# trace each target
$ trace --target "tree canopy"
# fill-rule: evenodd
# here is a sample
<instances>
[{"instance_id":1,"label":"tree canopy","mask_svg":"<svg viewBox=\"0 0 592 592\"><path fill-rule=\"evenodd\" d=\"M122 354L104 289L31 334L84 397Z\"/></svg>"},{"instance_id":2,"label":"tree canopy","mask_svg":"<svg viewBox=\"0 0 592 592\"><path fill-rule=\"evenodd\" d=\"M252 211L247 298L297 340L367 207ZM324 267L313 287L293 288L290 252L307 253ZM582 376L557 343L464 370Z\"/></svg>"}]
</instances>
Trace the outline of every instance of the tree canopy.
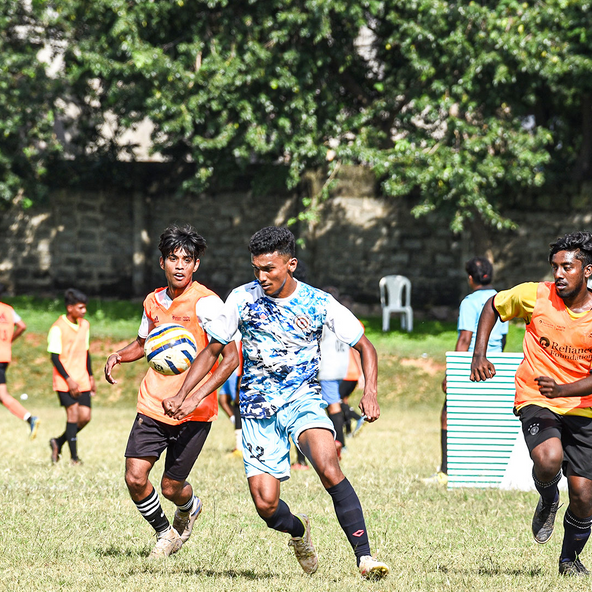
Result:
<instances>
[{"instance_id":1,"label":"tree canopy","mask_svg":"<svg viewBox=\"0 0 592 592\"><path fill-rule=\"evenodd\" d=\"M193 163L196 173L182 186L185 191L201 191L213 179L228 179L254 162L274 164L286 171L286 182L291 188L300 182L304 170L319 167L330 181L341 164L358 164L373 168L383 194L394 199L409 194L417 196L417 215L437 209L446 214L456 232L475 214L496 227L512 226L501 214L508 199L548 184L589 178L592 173L592 95L590 90L592 13L590 2L562 0L523 2L514 1L370 0L354 3L338 0L165 0L35 0L31 9L39 20L54 19L45 29L45 43L59 53L64 64L51 82L33 58L36 39L2 46L35 84L24 101L17 95L10 99L9 125L22 140L0 149L0 167L9 157L18 163L39 137L47 139L58 97L78 107L71 156L117 157L133 149L117 147L124 132L148 118L153 124L153 150L169 160ZM16 188L14 174L25 180L33 172L19 165L8 180L4 169L0 169L1 188ZM108 116L114 137L109 141L100 130ZM29 107L35 116L33 125L22 112ZM2 92L0 110L7 103Z\"/></svg>"},{"instance_id":2,"label":"tree canopy","mask_svg":"<svg viewBox=\"0 0 592 592\"><path fill-rule=\"evenodd\" d=\"M32 0L27 3L17 0L4 0L0 5L0 90L0 204L11 201L17 196L27 203L39 198L43 193L43 180L48 159L61 150L54 133L55 118L53 102L56 96L56 82L46 74L46 65L38 57L47 37L56 34L47 16L45 3L40 0Z\"/></svg>"}]
</instances>

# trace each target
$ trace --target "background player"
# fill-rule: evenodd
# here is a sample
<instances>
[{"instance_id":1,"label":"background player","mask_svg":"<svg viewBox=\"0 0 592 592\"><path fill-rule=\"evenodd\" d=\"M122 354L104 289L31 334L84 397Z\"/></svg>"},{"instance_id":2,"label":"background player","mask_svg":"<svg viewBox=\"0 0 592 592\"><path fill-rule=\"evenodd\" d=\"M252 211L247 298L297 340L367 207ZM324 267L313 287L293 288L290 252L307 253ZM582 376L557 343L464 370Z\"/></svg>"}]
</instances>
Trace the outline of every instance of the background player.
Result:
<instances>
[{"instance_id":1,"label":"background player","mask_svg":"<svg viewBox=\"0 0 592 592\"><path fill-rule=\"evenodd\" d=\"M240 340L240 333L237 333L234 339L239 357L239 365L232 373L228 379L220 388L218 392L218 402L231 422L234 428L234 448L229 455L242 458L242 426L238 398L240 379L242 372L242 358L241 354L242 348Z\"/></svg>"},{"instance_id":2,"label":"background player","mask_svg":"<svg viewBox=\"0 0 592 592\"><path fill-rule=\"evenodd\" d=\"M532 530L536 543L547 543L553 531L555 516L559 506L559 483L562 466L568 482L569 504L564 517L564 537L559 563L559 574L585 577L590 573L578 559L591 533L592 515L592 349L592 294L586 285L592 274L592 233L576 232L564 236L552 244L549 257L555 282L525 283L499 293L487 302L481 314L472 362L471 380L480 381L495 376L495 367L486 359L486 348L489 336L498 317L505 321L517 317L525 319L524 358L516 373L515 411L520 417L524 436L534 464L533 479L540 496L532 522Z\"/></svg>"},{"instance_id":3,"label":"background player","mask_svg":"<svg viewBox=\"0 0 592 592\"><path fill-rule=\"evenodd\" d=\"M30 439L35 439L40 421L38 417L32 415L13 397L8 392L6 384L6 372L12 358L12 344L26 329L26 325L10 305L0 302L0 401L12 414L28 423L30 428ZM0 297L4 291L4 285L0 283Z\"/></svg>"},{"instance_id":4,"label":"background player","mask_svg":"<svg viewBox=\"0 0 592 592\"><path fill-rule=\"evenodd\" d=\"M463 299L460 305L457 326L458 336L454 351L473 352L480 314L486 302L498 292L491 285L493 278L493 267L490 261L483 257L475 257L465 263L465 270L468 275L468 283L472 292ZM424 482L446 484L448 480L447 469L447 403L445 398L441 414L441 463L439 471L434 475L424 480ZM487 353L495 353L504 351L508 331L509 323L498 320L494 326L490 335L487 348ZM442 383L442 390L446 396L446 376Z\"/></svg>"},{"instance_id":5,"label":"background player","mask_svg":"<svg viewBox=\"0 0 592 592\"><path fill-rule=\"evenodd\" d=\"M202 449L218 410L216 390L229 376L238 363L236 348L233 342L221 350L223 362L200 384L206 392L200 405L180 421L163 414L162 400L180 390L186 374L166 376L149 369L140 386L137 405L138 412L129 437L125 455L126 459L125 480L131 497L141 515L155 530L157 541L149 558L165 557L179 550L191 535L194 523L202 508L201 500L195 496L191 485L186 479ZM182 325L192 333L200 351L208 344L208 338L204 329L211 318L217 315L223 303L215 293L192 279L200 264L200 258L206 248L206 241L191 225L181 227L169 226L160 237L160 267L164 270L167 286L149 294L144 301L144 312L136 340L107 358L104 375L109 383L115 384L112 371L116 364L136 361L144 356L144 344L147 336L154 327L171 322ZM162 509L158 494L148 477L154 464L166 449L165 469L161 482L162 495L177 505L172 528Z\"/></svg>"},{"instance_id":6,"label":"background player","mask_svg":"<svg viewBox=\"0 0 592 592\"><path fill-rule=\"evenodd\" d=\"M327 406L326 411L333 425L335 433L335 444L338 458L341 459L341 451L345 447L344 426L344 415L341 407L340 384L347 374L350 357L350 348L348 344L338 339L335 332L324 326L320 344L320 356L318 378L321 388L321 395ZM326 287L322 289L339 301L339 291L333 287Z\"/></svg>"},{"instance_id":7,"label":"background player","mask_svg":"<svg viewBox=\"0 0 592 592\"><path fill-rule=\"evenodd\" d=\"M340 469L335 446L333 427L325 412L318 381L319 345L323 327L331 328L341 340L356 348L361 354L366 383L360 406L370 422L378 419L380 412L376 394L377 374L376 350L364 335L362 326L353 314L328 294L296 280L293 275L297 265L294 236L287 228L267 227L252 235L249 248L256 281L237 288L229 296L220 315L207 328L212 338L209 345L196 359L182 388L176 396L162 402L170 417L181 418L192 412L206 394L204 388L190 395L189 388L202 378L215 361L225 344L230 343L237 329L241 330L243 346L243 374L240 391L240 404L243 423L243 457L250 491L258 513L270 528L291 534L290 543L303 570L310 575L317 570L318 558L311 541L309 519L304 515L295 516L280 496L280 482L290 477L290 436L311 462L332 499L338 520L355 553L360 572L365 578L379 578L388 574L388 567L372 558L361 504L353 488Z\"/></svg>"},{"instance_id":8,"label":"background player","mask_svg":"<svg viewBox=\"0 0 592 592\"><path fill-rule=\"evenodd\" d=\"M61 405L66 408L66 429L60 437L50 439L51 459L54 464L58 462L64 442L68 443L72 464L76 465L81 463L77 450L77 434L91 421L91 396L97 392L93 375L89 345L90 336L89 329L89 322L85 319L87 299L85 294L75 289L67 289L64 297L66 314L60 316L52 326L48 334L48 348L53 366L53 387L57 394Z\"/></svg>"}]
</instances>

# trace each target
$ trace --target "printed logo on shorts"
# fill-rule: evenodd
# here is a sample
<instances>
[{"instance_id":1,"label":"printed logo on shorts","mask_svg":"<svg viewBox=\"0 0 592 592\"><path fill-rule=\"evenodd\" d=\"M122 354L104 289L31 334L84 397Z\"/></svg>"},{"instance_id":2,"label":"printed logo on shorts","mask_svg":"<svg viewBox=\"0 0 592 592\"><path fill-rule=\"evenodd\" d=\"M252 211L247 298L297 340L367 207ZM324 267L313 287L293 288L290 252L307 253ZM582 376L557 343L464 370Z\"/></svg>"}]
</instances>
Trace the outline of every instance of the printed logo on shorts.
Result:
<instances>
[{"instance_id":1,"label":"printed logo on shorts","mask_svg":"<svg viewBox=\"0 0 592 592\"><path fill-rule=\"evenodd\" d=\"M528 433L529 432L531 436L535 436L540 431L540 427L538 423L534 423L536 424L531 424L528 429Z\"/></svg>"},{"instance_id":2,"label":"printed logo on shorts","mask_svg":"<svg viewBox=\"0 0 592 592\"><path fill-rule=\"evenodd\" d=\"M360 537L366 532L363 530L359 530L353 533L352 532L352 536L356 537Z\"/></svg>"}]
</instances>

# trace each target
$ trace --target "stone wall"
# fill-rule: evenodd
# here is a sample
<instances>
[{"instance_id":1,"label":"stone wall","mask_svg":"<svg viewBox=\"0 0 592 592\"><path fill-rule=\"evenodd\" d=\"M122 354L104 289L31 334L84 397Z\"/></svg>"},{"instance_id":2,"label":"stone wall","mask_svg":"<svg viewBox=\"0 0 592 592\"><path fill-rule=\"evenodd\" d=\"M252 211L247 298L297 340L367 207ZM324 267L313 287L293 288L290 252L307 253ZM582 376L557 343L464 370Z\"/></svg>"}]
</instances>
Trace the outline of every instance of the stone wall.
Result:
<instances>
[{"instance_id":1,"label":"stone wall","mask_svg":"<svg viewBox=\"0 0 592 592\"><path fill-rule=\"evenodd\" d=\"M47 204L24 210L17 205L0 216L0 279L12 293L54 295L73 285L97 297L140 297L164 282L159 266L157 244L160 233L170 222L191 223L207 238L208 248L196 277L224 296L232 287L251 280L252 274L247 247L250 235L263 226L285 223L300 212L302 195L273 192L264 196L241 188L183 199L163 185L145 182L155 174L135 165L133 175L146 181L114 186L105 180L93 186L53 190ZM475 254L491 256L496 266L496 287L503 288L519 282L549 278L548 243L563 233L592 226L592 191L586 187L564 193L556 199L548 196L517 199L514 207L506 213L520 225L518 231L494 232L476 223L461 236L452 234L444 221L435 214L417 220L411 216L412 199L384 199L377 195L374 178L360 169L344 169L330 198L320 205L318 220L294 227L295 234L306 241L299 254L306 281L317 286L334 285L360 303L377 308L379 279L386 274L408 275L413 284L412 305L418 309L455 308L467 289L463 263Z\"/></svg>"}]
</instances>

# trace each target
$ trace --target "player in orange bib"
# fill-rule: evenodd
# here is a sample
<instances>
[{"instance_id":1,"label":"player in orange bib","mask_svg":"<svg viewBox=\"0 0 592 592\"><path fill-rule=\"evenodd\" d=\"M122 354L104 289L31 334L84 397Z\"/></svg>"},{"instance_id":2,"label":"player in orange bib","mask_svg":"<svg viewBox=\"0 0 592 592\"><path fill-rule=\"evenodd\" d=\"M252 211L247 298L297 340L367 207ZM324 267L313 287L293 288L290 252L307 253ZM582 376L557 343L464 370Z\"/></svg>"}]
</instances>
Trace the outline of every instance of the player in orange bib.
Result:
<instances>
[{"instance_id":1,"label":"player in orange bib","mask_svg":"<svg viewBox=\"0 0 592 592\"><path fill-rule=\"evenodd\" d=\"M125 480L132 499L141 514L155 530L157 542L149 558L165 557L179 550L191 534L195 520L201 512L202 504L186 479L202 449L211 427L211 422L217 418L218 410L216 389L224 383L238 364L238 355L233 341L222 352L222 361L191 392L207 395L192 413L181 420L174 420L163 412L162 400L176 393L183 384L186 374L164 376L150 368L141 383L138 396L137 415L129 437L125 454L126 460ZM160 266L165 272L167 287L158 289L145 297L143 317L136 340L108 357L105 367L105 377L109 383L116 384L111 372L116 364L135 361L143 357L145 340L152 329L166 323L181 324L192 333L201 352L210 341L204 329L210 320L218 315L224 303L215 293L192 279L200 264L200 257L206 249L205 239L197 233L193 227L187 226L169 226L160 237ZM165 468L161 483L162 494L177 506L172 527L162 509L158 494L148 477L154 464L166 449Z\"/></svg>"},{"instance_id":2,"label":"player in orange bib","mask_svg":"<svg viewBox=\"0 0 592 592\"><path fill-rule=\"evenodd\" d=\"M6 407L12 414L28 423L30 428L30 439L35 439L40 421L38 417L34 416L29 412L13 397L8 392L6 384L6 372L12 358L12 344L26 329L26 325L10 305L0 302L0 403ZM4 291L4 285L0 283L0 297Z\"/></svg>"},{"instance_id":3,"label":"player in orange bib","mask_svg":"<svg viewBox=\"0 0 592 592\"><path fill-rule=\"evenodd\" d=\"M63 445L67 442L70 450L72 464L77 465L81 463L77 449L77 435L91 420L91 398L96 392L89 348L89 323L84 317L86 313L87 297L83 292L75 289L68 289L65 293L66 314L60 316L52 326L48 334L48 351L51 355L53 367L53 387L57 394L61 404L66 410L66 429L62 435L49 441L52 463L58 463Z\"/></svg>"},{"instance_id":4,"label":"player in orange bib","mask_svg":"<svg viewBox=\"0 0 592 592\"><path fill-rule=\"evenodd\" d=\"M533 480L540 497L532 522L532 530L536 543L547 543L553 531L555 516L559 507L558 485L562 470L568 481L569 505L564 516L564 537L559 563L559 574L574 576L589 576L588 572L579 557L592 531L592 293L587 286L592 273L592 233L577 232L563 236L552 244L549 257L555 282L525 283L498 293L486 303L480 317L471 369L471 381L485 380L495 375L495 367L485 358L489 335L497 319L523 318L527 322L524 340L524 359L516 373L515 412L520 418L525 439L534 464Z\"/></svg>"}]
</instances>

